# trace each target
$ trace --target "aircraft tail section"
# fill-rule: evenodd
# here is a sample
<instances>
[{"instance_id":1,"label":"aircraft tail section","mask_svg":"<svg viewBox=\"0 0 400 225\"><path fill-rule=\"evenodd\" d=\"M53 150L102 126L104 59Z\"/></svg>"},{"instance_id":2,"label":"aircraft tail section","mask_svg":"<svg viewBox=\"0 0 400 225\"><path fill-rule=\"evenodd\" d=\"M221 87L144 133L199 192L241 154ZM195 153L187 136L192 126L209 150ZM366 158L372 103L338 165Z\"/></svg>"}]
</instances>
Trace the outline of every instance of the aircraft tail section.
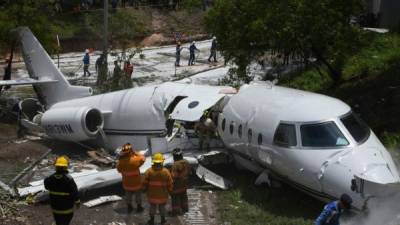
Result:
<instances>
[{"instance_id":1,"label":"aircraft tail section","mask_svg":"<svg viewBox=\"0 0 400 225\"><path fill-rule=\"evenodd\" d=\"M56 66L50 57L34 35L32 33L29 28L25 27L15 29L21 43L21 49L23 56L30 78L39 81L35 84L32 84L35 90L41 103L48 107L58 102L77 98L86 97L92 95L92 90L90 87L78 86L74 86L70 85L61 72ZM42 81L47 81L50 80L54 82L39 82Z\"/></svg>"}]
</instances>

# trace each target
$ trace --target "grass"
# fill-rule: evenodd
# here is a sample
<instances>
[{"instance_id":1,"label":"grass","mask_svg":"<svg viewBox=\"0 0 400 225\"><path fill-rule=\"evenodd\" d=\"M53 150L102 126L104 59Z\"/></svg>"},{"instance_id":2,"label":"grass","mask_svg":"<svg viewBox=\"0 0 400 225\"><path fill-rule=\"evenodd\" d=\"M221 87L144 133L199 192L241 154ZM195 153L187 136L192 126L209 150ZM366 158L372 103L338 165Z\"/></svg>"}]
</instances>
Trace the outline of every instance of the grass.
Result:
<instances>
[{"instance_id":1,"label":"grass","mask_svg":"<svg viewBox=\"0 0 400 225\"><path fill-rule=\"evenodd\" d=\"M284 78L279 81L279 84L285 86L298 89L314 92L320 92L326 89L332 84L332 80L331 79L326 72L322 70L320 74L317 70L313 68L308 68L310 69L303 70L303 69L293 72L290 74L284 75Z\"/></svg>"},{"instance_id":2,"label":"grass","mask_svg":"<svg viewBox=\"0 0 400 225\"><path fill-rule=\"evenodd\" d=\"M358 53L350 58L346 64L343 69L343 80L349 80L356 77L374 76L381 75L382 71L386 71L394 64L400 61L400 35L395 33L388 33L386 34L374 34L370 40L370 43L365 47Z\"/></svg>"},{"instance_id":3,"label":"grass","mask_svg":"<svg viewBox=\"0 0 400 225\"><path fill-rule=\"evenodd\" d=\"M245 225L249 224L254 225L311 225L323 206L322 203L303 193L284 184L280 187L271 189L265 186L255 186L254 182L256 178L252 173L231 170L232 176L229 178L235 182L235 188L218 193L217 210L219 225L228 222L234 225Z\"/></svg>"}]
</instances>

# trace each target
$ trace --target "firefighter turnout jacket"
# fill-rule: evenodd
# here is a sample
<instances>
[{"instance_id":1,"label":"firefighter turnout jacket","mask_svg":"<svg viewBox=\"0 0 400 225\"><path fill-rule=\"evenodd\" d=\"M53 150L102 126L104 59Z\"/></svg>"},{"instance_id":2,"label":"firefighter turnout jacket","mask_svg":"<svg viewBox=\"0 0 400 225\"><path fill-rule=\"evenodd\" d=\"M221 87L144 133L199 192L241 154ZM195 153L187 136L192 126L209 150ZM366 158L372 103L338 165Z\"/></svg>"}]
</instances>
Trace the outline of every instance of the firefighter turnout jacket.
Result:
<instances>
[{"instance_id":1,"label":"firefighter turnout jacket","mask_svg":"<svg viewBox=\"0 0 400 225\"><path fill-rule=\"evenodd\" d=\"M139 168L143 165L145 161L145 157L141 154L137 153L134 153L126 155L120 157L120 158L117 162L117 168L118 172L122 174L122 178L123 188L127 191L136 191L141 189L142 187L142 179L141 177Z\"/></svg>"},{"instance_id":2,"label":"firefighter turnout jacket","mask_svg":"<svg viewBox=\"0 0 400 225\"><path fill-rule=\"evenodd\" d=\"M167 168L163 168L158 169L153 166L146 171L143 186L147 191L147 197L150 204L166 204L168 199L169 193L171 193L173 188L173 181L170 173Z\"/></svg>"},{"instance_id":3,"label":"firefighter turnout jacket","mask_svg":"<svg viewBox=\"0 0 400 225\"><path fill-rule=\"evenodd\" d=\"M172 194L177 194L185 192L187 188L188 180L189 175L190 177L191 170L190 166L187 160L184 159L174 162L171 168L171 173L173 180L173 189Z\"/></svg>"},{"instance_id":4,"label":"firefighter turnout jacket","mask_svg":"<svg viewBox=\"0 0 400 225\"><path fill-rule=\"evenodd\" d=\"M50 200L50 204L52 208L54 214L64 214L64 215L73 213L73 208L75 203L79 203L80 201L77 186L75 182L72 177L68 173L68 171L58 171L53 174L44 180L44 184L45 188L49 191Z\"/></svg>"}]
</instances>

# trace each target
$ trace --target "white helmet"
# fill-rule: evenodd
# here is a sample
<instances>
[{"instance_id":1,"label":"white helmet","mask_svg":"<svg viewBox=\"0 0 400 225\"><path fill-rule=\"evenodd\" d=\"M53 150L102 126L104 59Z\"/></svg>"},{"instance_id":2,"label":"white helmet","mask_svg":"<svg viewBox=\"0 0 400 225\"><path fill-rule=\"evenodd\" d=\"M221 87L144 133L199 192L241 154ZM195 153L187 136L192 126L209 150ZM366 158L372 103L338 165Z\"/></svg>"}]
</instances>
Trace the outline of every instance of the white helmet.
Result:
<instances>
[{"instance_id":1,"label":"white helmet","mask_svg":"<svg viewBox=\"0 0 400 225\"><path fill-rule=\"evenodd\" d=\"M216 36L213 36L212 39L215 40L216 38Z\"/></svg>"},{"instance_id":2,"label":"white helmet","mask_svg":"<svg viewBox=\"0 0 400 225\"><path fill-rule=\"evenodd\" d=\"M89 53L89 49L85 49L85 53Z\"/></svg>"},{"instance_id":3,"label":"white helmet","mask_svg":"<svg viewBox=\"0 0 400 225\"><path fill-rule=\"evenodd\" d=\"M193 45L197 42L194 41L192 41L192 45Z\"/></svg>"}]
</instances>

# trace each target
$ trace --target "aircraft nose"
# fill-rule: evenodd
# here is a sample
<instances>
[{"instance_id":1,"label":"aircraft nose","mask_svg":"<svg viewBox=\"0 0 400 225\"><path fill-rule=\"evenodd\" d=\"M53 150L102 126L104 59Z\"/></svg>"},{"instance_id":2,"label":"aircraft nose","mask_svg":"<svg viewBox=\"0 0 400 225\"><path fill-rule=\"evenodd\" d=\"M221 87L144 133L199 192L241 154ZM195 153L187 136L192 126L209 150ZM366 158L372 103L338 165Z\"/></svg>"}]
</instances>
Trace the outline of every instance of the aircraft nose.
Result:
<instances>
[{"instance_id":1,"label":"aircraft nose","mask_svg":"<svg viewBox=\"0 0 400 225\"><path fill-rule=\"evenodd\" d=\"M397 169L389 153L383 148L382 149L371 147L366 148L358 148L347 151L344 154L336 155L327 160L322 166L319 176L322 186L323 191L334 196L340 196L341 193L354 193L352 190L352 180L358 177L371 182L382 185L400 182L400 180Z\"/></svg>"},{"instance_id":2,"label":"aircraft nose","mask_svg":"<svg viewBox=\"0 0 400 225\"><path fill-rule=\"evenodd\" d=\"M358 149L346 160L344 158L343 163L347 164L353 171L356 175L362 177L367 180L377 183L385 184L399 182L400 178L396 167L391 156L384 148L380 149L375 147L366 148Z\"/></svg>"},{"instance_id":3,"label":"aircraft nose","mask_svg":"<svg viewBox=\"0 0 400 225\"><path fill-rule=\"evenodd\" d=\"M367 180L377 183L385 184L399 182L398 174L393 172L387 163L383 164L375 163L371 163L367 165L366 165L363 172L359 176Z\"/></svg>"}]
</instances>

